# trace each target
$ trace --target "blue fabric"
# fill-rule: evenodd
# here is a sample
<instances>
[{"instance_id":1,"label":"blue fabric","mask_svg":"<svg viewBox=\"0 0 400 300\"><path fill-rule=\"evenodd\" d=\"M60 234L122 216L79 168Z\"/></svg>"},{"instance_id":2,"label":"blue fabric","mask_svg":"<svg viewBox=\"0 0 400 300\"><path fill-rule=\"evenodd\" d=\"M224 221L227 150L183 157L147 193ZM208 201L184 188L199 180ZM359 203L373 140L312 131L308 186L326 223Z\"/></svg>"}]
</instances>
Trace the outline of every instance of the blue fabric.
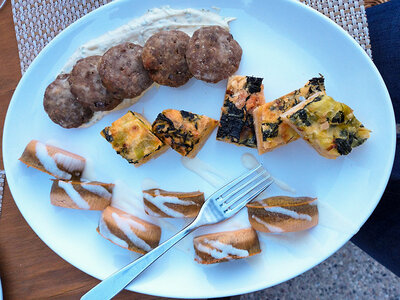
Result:
<instances>
[{"instance_id":1,"label":"blue fabric","mask_svg":"<svg viewBox=\"0 0 400 300\"><path fill-rule=\"evenodd\" d=\"M400 186L400 139L398 134L397 141L396 156L390 180L385 192L380 202L372 215L356 235L351 239L354 243L397 275L400 276ZM388 2L366 9L367 14L372 50L373 60L380 72L386 84L390 94L395 112L397 124L400 120L400 0L392 0Z\"/></svg>"}]
</instances>

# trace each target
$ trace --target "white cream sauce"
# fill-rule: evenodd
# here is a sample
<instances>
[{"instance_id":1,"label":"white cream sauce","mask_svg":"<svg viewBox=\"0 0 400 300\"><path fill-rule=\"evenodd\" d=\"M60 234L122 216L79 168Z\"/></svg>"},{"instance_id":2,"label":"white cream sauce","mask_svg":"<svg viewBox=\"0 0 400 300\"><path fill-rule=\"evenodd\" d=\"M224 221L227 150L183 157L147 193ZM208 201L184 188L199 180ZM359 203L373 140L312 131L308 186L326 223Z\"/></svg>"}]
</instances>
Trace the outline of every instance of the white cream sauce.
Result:
<instances>
[{"instance_id":1,"label":"white cream sauce","mask_svg":"<svg viewBox=\"0 0 400 300\"><path fill-rule=\"evenodd\" d=\"M300 214L294 211L281 207L264 207L264 209L268 212L283 214L295 219L301 219L305 220L310 221L312 220L311 216L306 214Z\"/></svg>"},{"instance_id":2,"label":"white cream sauce","mask_svg":"<svg viewBox=\"0 0 400 300\"><path fill-rule=\"evenodd\" d=\"M103 218L102 216L99 222L99 231L102 236L116 244L122 247L127 248L129 247L128 243L111 233L108 227Z\"/></svg>"},{"instance_id":3,"label":"white cream sauce","mask_svg":"<svg viewBox=\"0 0 400 300\"><path fill-rule=\"evenodd\" d=\"M122 231L129 240L137 247L146 251L150 251L152 249L150 245L146 243L143 239L139 238L132 229L133 228L137 229L141 231L145 231L145 227L142 224L138 223L131 219L125 218L120 217L117 213L113 212L112 216L115 222L119 229L123 230Z\"/></svg>"},{"instance_id":4,"label":"white cream sauce","mask_svg":"<svg viewBox=\"0 0 400 300\"><path fill-rule=\"evenodd\" d=\"M84 170L85 166L85 161L83 160L77 159L73 157L66 155L62 153L56 153L53 157L57 165L61 165L64 168L70 172L75 172L77 171L81 172Z\"/></svg>"},{"instance_id":5,"label":"white cream sauce","mask_svg":"<svg viewBox=\"0 0 400 300\"><path fill-rule=\"evenodd\" d=\"M58 186L63 189L70 198L79 208L84 209L90 209L90 206L74 188L72 184L62 181L58 181Z\"/></svg>"},{"instance_id":6,"label":"white cream sauce","mask_svg":"<svg viewBox=\"0 0 400 300\"><path fill-rule=\"evenodd\" d=\"M229 181L225 178L225 176L213 167L196 157L195 158L181 157L181 161L184 167L196 174L202 178L211 185L216 188L220 188Z\"/></svg>"},{"instance_id":7,"label":"white cream sauce","mask_svg":"<svg viewBox=\"0 0 400 300\"><path fill-rule=\"evenodd\" d=\"M72 175L66 172L65 172L58 167L56 161L48 153L46 145L40 142L37 142L35 148L36 152L36 156L45 169L52 174L53 174L58 177L64 179L71 179Z\"/></svg>"},{"instance_id":8,"label":"white cream sauce","mask_svg":"<svg viewBox=\"0 0 400 300\"><path fill-rule=\"evenodd\" d=\"M184 9L174 9L167 6L159 8L153 8L140 17L134 19L114 30L108 32L94 39L87 42L78 48L64 66L62 70L63 73L69 73L77 61L82 58L94 55L102 55L110 48L124 42L131 42L143 46L149 37L155 33L164 30L181 30L191 36L195 30L203 26L218 25L223 27L229 30L229 24L234 18L221 16L216 13L205 10L199 10L190 8ZM124 99L113 111L119 110L130 106L137 102L141 96L146 92L144 91L140 96L130 99ZM86 127L91 126L109 112L95 112L91 120L80 127Z\"/></svg>"},{"instance_id":9,"label":"white cream sauce","mask_svg":"<svg viewBox=\"0 0 400 300\"><path fill-rule=\"evenodd\" d=\"M81 184L81 187L98 196L104 198L108 200L111 200L112 196L112 194L104 187L100 185L88 184Z\"/></svg>"},{"instance_id":10,"label":"white cream sauce","mask_svg":"<svg viewBox=\"0 0 400 300\"><path fill-rule=\"evenodd\" d=\"M257 222L264 226L272 233L281 233L285 231L279 227L269 224L263 220L254 215L252 215L252 218Z\"/></svg>"},{"instance_id":11,"label":"white cream sauce","mask_svg":"<svg viewBox=\"0 0 400 300\"><path fill-rule=\"evenodd\" d=\"M230 256L246 257L249 256L249 252L247 250L236 248L229 244L225 244L221 242L216 240L212 240L204 239L203 241L195 245L200 252L206 253L216 259L228 258L229 260ZM203 243L207 244L205 245L201 244ZM208 245L212 247L205 246Z\"/></svg>"}]
</instances>

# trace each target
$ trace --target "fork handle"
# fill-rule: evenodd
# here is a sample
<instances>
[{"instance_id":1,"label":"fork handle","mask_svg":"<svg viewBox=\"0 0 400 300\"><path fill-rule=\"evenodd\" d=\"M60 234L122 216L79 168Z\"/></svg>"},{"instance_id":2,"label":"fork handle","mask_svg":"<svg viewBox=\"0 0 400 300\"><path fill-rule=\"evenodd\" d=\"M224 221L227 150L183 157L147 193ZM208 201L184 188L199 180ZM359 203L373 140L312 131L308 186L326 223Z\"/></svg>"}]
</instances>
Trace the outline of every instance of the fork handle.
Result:
<instances>
[{"instance_id":1,"label":"fork handle","mask_svg":"<svg viewBox=\"0 0 400 300\"><path fill-rule=\"evenodd\" d=\"M169 239L151 251L139 258L113 274L101 282L84 295L80 298L86 300L92 299L94 300L103 299L110 299L117 294L131 282L135 278L179 241L197 228L196 221L193 222Z\"/></svg>"}]
</instances>

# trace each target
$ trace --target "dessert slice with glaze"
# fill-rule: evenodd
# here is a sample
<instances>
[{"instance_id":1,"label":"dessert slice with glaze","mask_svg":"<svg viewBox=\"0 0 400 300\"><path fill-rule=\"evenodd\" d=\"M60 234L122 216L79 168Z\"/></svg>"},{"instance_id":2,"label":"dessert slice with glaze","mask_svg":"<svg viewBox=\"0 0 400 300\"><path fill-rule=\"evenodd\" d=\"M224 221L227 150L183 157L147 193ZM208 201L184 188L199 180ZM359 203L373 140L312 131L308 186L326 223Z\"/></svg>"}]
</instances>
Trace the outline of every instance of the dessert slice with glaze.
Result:
<instances>
[{"instance_id":1,"label":"dessert slice with glaze","mask_svg":"<svg viewBox=\"0 0 400 300\"><path fill-rule=\"evenodd\" d=\"M160 189L143 190L143 198L145 211L148 215L165 218L186 218L184 217L192 218L196 217L205 201L204 193L198 191L194 192L171 192Z\"/></svg>"},{"instance_id":2,"label":"dessert slice with glaze","mask_svg":"<svg viewBox=\"0 0 400 300\"><path fill-rule=\"evenodd\" d=\"M263 82L263 78L236 75L230 77L228 81L223 105L221 109L221 113L220 122L217 133L217 140L244 146L255 148L257 147L252 114L255 108L265 103L262 80Z\"/></svg>"},{"instance_id":3,"label":"dessert slice with glaze","mask_svg":"<svg viewBox=\"0 0 400 300\"><path fill-rule=\"evenodd\" d=\"M112 125L102 130L101 134L112 146L115 151L129 162L134 164L135 167L139 166L153 158L157 157L164 152L167 148L165 144L151 132L151 125L141 114L130 111L119 119L113 122Z\"/></svg>"},{"instance_id":4,"label":"dessert slice with glaze","mask_svg":"<svg viewBox=\"0 0 400 300\"><path fill-rule=\"evenodd\" d=\"M257 139L257 146L259 154L271 151L276 148L289 143L298 139L299 135L287 124L282 121L281 115L288 110L301 102L301 101L320 93L325 94L324 77L320 76L309 80L303 87L292 92L273 101L264 104L258 107L253 111L254 127Z\"/></svg>"},{"instance_id":5,"label":"dessert slice with glaze","mask_svg":"<svg viewBox=\"0 0 400 300\"><path fill-rule=\"evenodd\" d=\"M86 162L85 158L54 146L46 144L36 140L32 140L26 147L19 160L28 166L49 174L57 178L69 180L72 178L76 178L80 177L85 167Z\"/></svg>"},{"instance_id":6,"label":"dessert slice with glaze","mask_svg":"<svg viewBox=\"0 0 400 300\"><path fill-rule=\"evenodd\" d=\"M317 198L303 197L274 196L262 200L254 201L246 205L248 210L248 216L252 227L257 231L275 233L290 232L294 232L308 229L317 225L318 223L318 217Z\"/></svg>"},{"instance_id":7,"label":"dessert slice with glaze","mask_svg":"<svg viewBox=\"0 0 400 300\"><path fill-rule=\"evenodd\" d=\"M50 196L51 203L56 206L78 209L93 210L102 210L111 204L112 195L114 184L109 184L94 181L90 182L68 181L62 180L53 180Z\"/></svg>"},{"instance_id":8,"label":"dessert slice with glaze","mask_svg":"<svg viewBox=\"0 0 400 300\"><path fill-rule=\"evenodd\" d=\"M134 216L114 207L109 206L102 213L97 230L99 234L108 240L117 245L132 251L144 254L150 251L154 248L158 246L161 235L161 228L158 226Z\"/></svg>"},{"instance_id":9,"label":"dessert slice with glaze","mask_svg":"<svg viewBox=\"0 0 400 300\"><path fill-rule=\"evenodd\" d=\"M183 156L186 156L191 158L195 157L210 135L219 122L204 115L200 115L182 110L167 109L158 115L152 126L153 131L161 140Z\"/></svg>"},{"instance_id":10,"label":"dessert slice with glaze","mask_svg":"<svg viewBox=\"0 0 400 300\"><path fill-rule=\"evenodd\" d=\"M339 156L349 154L353 148L362 144L370 137L370 130L366 129L362 123L356 118L351 108L345 104L336 101L332 98L326 95L319 95L302 102L292 108L282 115L282 120L289 125L307 142L321 155L330 159L335 159Z\"/></svg>"},{"instance_id":11,"label":"dessert slice with glaze","mask_svg":"<svg viewBox=\"0 0 400 300\"><path fill-rule=\"evenodd\" d=\"M210 264L228 261L231 260L245 258L257 254L261 252L260 246L257 234L252 228L247 228L245 229L207 234L195 237L193 241L196 255L196 261L202 264Z\"/></svg>"}]
</instances>

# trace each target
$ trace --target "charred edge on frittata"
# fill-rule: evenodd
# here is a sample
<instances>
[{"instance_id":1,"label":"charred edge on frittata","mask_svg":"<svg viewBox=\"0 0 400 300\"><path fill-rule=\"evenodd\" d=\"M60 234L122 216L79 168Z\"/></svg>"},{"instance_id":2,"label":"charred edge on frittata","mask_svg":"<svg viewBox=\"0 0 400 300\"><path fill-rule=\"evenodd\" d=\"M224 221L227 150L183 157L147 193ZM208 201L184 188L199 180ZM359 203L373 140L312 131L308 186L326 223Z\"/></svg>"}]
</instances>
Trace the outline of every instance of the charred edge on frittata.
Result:
<instances>
[{"instance_id":1,"label":"charred edge on frittata","mask_svg":"<svg viewBox=\"0 0 400 300\"><path fill-rule=\"evenodd\" d=\"M194 139L192 132L185 132L175 127L173 122L167 117L164 114L160 113L154 122L153 126L155 133L160 135L160 139L164 140L164 138L171 138L171 147L175 149L181 148L185 148L186 155L190 153L198 142L198 139ZM184 111L180 111L183 118L188 120L192 122L198 122L199 118L196 114ZM197 130L197 123L195 125Z\"/></svg>"},{"instance_id":2,"label":"charred edge on frittata","mask_svg":"<svg viewBox=\"0 0 400 300\"><path fill-rule=\"evenodd\" d=\"M261 91L261 87L263 79L263 78L254 77L250 76L246 76L246 83L245 88L250 94L257 93Z\"/></svg>"},{"instance_id":3,"label":"charred edge on frittata","mask_svg":"<svg viewBox=\"0 0 400 300\"><path fill-rule=\"evenodd\" d=\"M364 143L367 139L359 138L353 133L343 129L343 130L340 131L340 134L341 138L336 138L334 141L337 150L340 155L345 155L349 154L352 150L352 148L359 146Z\"/></svg>"},{"instance_id":4,"label":"charred edge on frittata","mask_svg":"<svg viewBox=\"0 0 400 300\"><path fill-rule=\"evenodd\" d=\"M268 138L273 138L278 136L279 129L279 125L283 122L282 121L279 116L278 121L279 122L271 123L262 123L261 126L261 130L263 138L263 141L267 141Z\"/></svg>"},{"instance_id":5,"label":"charred edge on frittata","mask_svg":"<svg viewBox=\"0 0 400 300\"><path fill-rule=\"evenodd\" d=\"M113 143L113 138L111 134L110 136L108 129L109 131L109 127L105 127L107 128L104 128L102 132L103 132L104 135L106 140L111 143L112 141Z\"/></svg>"}]
</instances>

